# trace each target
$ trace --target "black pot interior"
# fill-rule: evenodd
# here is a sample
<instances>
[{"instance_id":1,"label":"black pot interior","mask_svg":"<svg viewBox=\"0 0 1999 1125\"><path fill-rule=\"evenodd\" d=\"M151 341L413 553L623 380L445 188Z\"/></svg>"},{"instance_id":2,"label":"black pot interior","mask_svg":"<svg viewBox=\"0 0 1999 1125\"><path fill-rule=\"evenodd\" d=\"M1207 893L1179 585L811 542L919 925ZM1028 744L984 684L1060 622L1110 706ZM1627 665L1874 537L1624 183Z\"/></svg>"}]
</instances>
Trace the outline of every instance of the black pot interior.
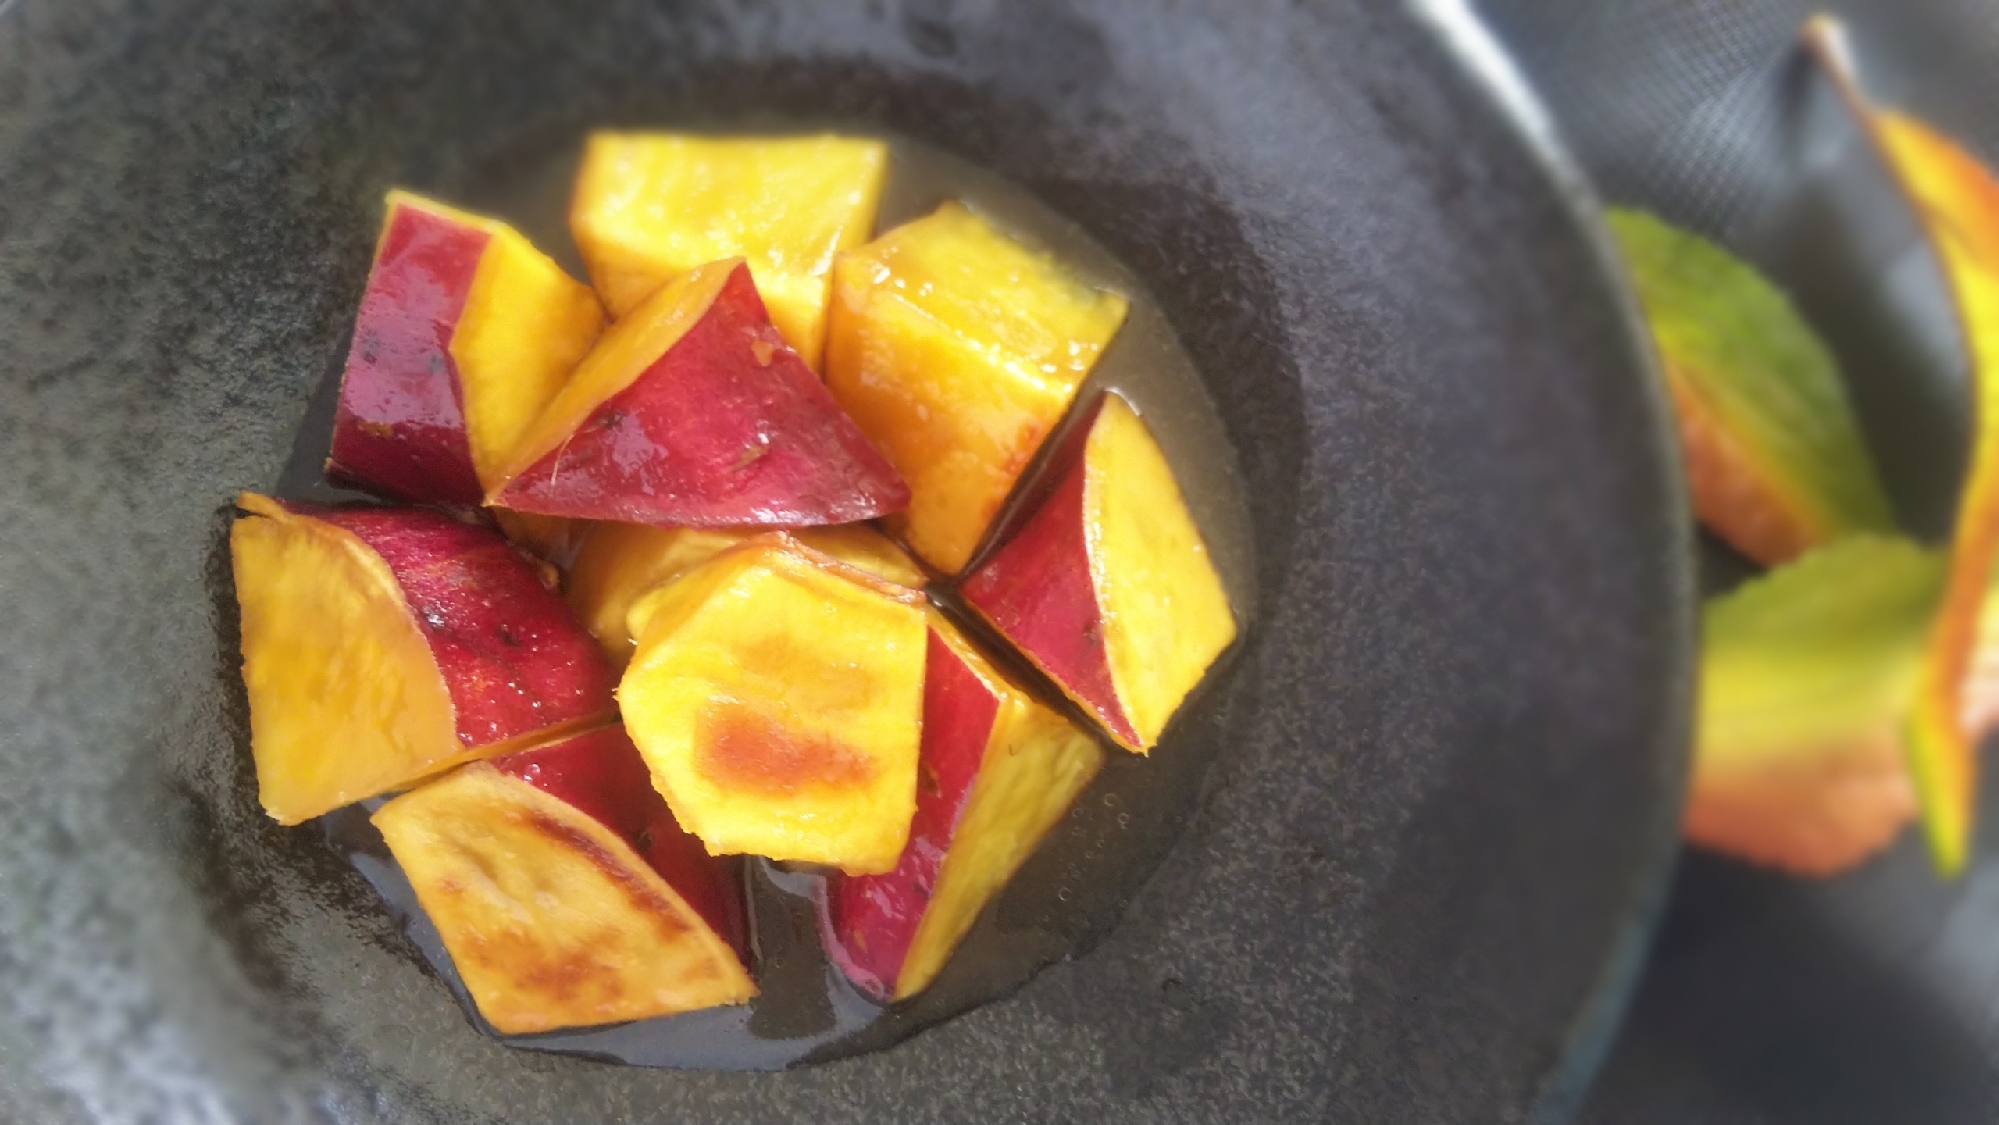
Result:
<instances>
[{"instance_id":1,"label":"black pot interior","mask_svg":"<svg viewBox=\"0 0 1999 1125\"><path fill-rule=\"evenodd\" d=\"M370 1121L1057 1119L1472 1119L1515 1116L1564 1101L1617 1007L1670 851L1684 757L1690 619L1684 506L1646 363L1573 199L1507 116L1419 20L1375 6L918 3L603 5L583 14L540 5L41 5L30 1L0 14L0 349L11 357L4 425L4 667L0 961L19 1020L0 1027L24 1115L59 1120L199 1112ZM1179 332L1241 460L1258 563L1257 632L1177 736L1217 757L1175 817L1185 830L1088 956L1047 970L1023 991L880 1055L803 1071L760 1075L618 1069L505 1049L476 1035L365 886L314 833L276 829L255 811L223 534L233 491L275 485L315 388L342 354L385 187L400 183L476 205L601 125L686 125L752 119L865 127L918 139L1018 183L1132 268Z\"/></svg>"}]
</instances>

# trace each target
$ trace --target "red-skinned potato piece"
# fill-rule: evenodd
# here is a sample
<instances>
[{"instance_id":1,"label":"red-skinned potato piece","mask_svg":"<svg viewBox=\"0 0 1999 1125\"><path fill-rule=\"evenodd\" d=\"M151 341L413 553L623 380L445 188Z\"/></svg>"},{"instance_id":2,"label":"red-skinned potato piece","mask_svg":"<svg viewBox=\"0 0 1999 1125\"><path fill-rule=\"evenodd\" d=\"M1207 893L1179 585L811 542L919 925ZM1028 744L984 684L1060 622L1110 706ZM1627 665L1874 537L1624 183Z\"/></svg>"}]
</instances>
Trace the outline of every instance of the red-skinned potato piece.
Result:
<instances>
[{"instance_id":1,"label":"red-skinned potato piece","mask_svg":"<svg viewBox=\"0 0 1999 1125\"><path fill-rule=\"evenodd\" d=\"M747 955L747 937L739 871L733 861L709 856L698 839L685 832L653 785L646 764L621 724L612 724L553 743L491 759L494 769L524 781L593 817L633 847L737 954Z\"/></svg>"},{"instance_id":2,"label":"red-skinned potato piece","mask_svg":"<svg viewBox=\"0 0 1999 1125\"><path fill-rule=\"evenodd\" d=\"M533 567L491 531L424 510L289 504L247 493L237 503L248 515L233 526L231 540L260 796L268 813L291 824L419 780L453 766L605 721L613 715L615 674L592 639Z\"/></svg>"},{"instance_id":3,"label":"red-skinned potato piece","mask_svg":"<svg viewBox=\"0 0 1999 1125\"><path fill-rule=\"evenodd\" d=\"M505 224L398 191L392 193L344 371L327 473L336 480L408 502L471 506L480 504L504 458L588 350L604 324L596 296ZM524 529L537 541L553 538L557 530L545 524Z\"/></svg>"},{"instance_id":4,"label":"red-skinned potato piece","mask_svg":"<svg viewBox=\"0 0 1999 1125\"><path fill-rule=\"evenodd\" d=\"M434 924L482 1015L502 1033L520 1034L652 1017L749 1000L757 991L744 967L743 905L727 864L706 857L698 842L683 832L649 782L644 764L622 729L614 725L461 769L386 804L373 818Z\"/></svg>"},{"instance_id":5,"label":"red-skinned potato piece","mask_svg":"<svg viewBox=\"0 0 1999 1125\"><path fill-rule=\"evenodd\" d=\"M1139 416L1116 394L1104 394L1057 454L1054 486L1020 527L961 587L966 601L1102 724L1119 744L1141 754L1153 747L1174 712L1236 636L1236 624L1218 574L1162 451Z\"/></svg>"},{"instance_id":6,"label":"red-skinned potato piece","mask_svg":"<svg viewBox=\"0 0 1999 1125\"><path fill-rule=\"evenodd\" d=\"M901 1000L927 987L978 916L1101 768L1104 751L1099 743L1002 674L956 630L933 613L927 653L923 731L915 812L908 842L895 869L885 875L828 877L821 920L829 956L856 985L880 1000Z\"/></svg>"},{"instance_id":7,"label":"red-skinned potato piece","mask_svg":"<svg viewBox=\"0 0 1999 1125\"><path fill-rule=\"evenodd\" d=\"M908 488L775 329L741 258L701 267L666 284L605 334L524 438L488 499L497 507L551 515L663 526L804 526L855 522L898 511L909 503Z\"/></svg>"}]
</instances>

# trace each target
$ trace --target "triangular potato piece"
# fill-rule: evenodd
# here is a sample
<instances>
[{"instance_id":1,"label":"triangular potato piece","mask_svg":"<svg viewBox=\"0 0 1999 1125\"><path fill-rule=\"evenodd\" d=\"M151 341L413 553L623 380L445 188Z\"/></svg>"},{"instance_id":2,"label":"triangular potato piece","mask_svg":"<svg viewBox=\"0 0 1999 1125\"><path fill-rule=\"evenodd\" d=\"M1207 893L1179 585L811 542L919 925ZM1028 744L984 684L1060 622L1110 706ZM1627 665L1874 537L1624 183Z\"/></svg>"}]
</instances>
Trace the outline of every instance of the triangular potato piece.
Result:
<instances>
[{"instance_id":1,"label":"triangular potato piece","mask_svg":"<svg viewBox=\"0 0 1999 1125\"><path fill-rule=\"evenodd\" d=\"M909 503L907 487L773 326L741 258L709 264L669 283L605 334L519 445L489 502L516 511L664 526L801 526L855 522L898 511Z\"/></svg>"},{"instance_id":2,"label":"triangular potato piece","mask_svg":"<svg viewBox=\"0 0 1999 1125\"><path fill-rule=\"evenodd\" d=\"M501 461L587 351L604 324L603 311L590 288L576 281L507 224L398 190L387 195L386 215L344 369L327 472L337 479L406 502L478 505Z\"/></svg>"},{"instance_id":3,"label":"triangular potato piece","mask_svg":"<svg viewBox=\"0 0 1999 1125\"><path fill-rule=\"evenodd\" d=\"M321 521L296 516L267 498L246 495L238 502L252 514L231 527L231 547L241 622L244 679L249 693L253 752L263 808L280 823L293 824L456 764L471 755L456 736L454 708L442 674L388 564L352 532Z\"/></svg>"},{"instance_id":4,"label":"triangular potato piece","mask_svg":"<svg viewBox=\"0 0 1999 1125\"><path fill-rule=\"evenodd\" d=\"M285 503L246 493L237 501L246 514L230 531L235 584L242 615L242 651L261 801L272 817L289 825L458 765L606 721L614 711L614 672L563 602L498 534L429 510Z\"/></svg>"},{"instance_id":5,"label":"triangular potato piece","mask_svg":"<svg viewBox=\"0 0 1999 1125\"><path fill-rule=\"evenodd\" d=\"M958 631L932 611L926 668L923 735L916 806L909 840L895 869L885 875L829 877L825 885L826 948L830 956L859 987L880 999L904 999L928 987L983 910L1062 817L1104 763L1104 750L1097 740L1042 703L1000 671Z\"/></svg>"},{"instance_id":6,"label":"triangular potato piece","mask_svg":"<svg viewBox=\"0 0 1999 1125\"><path fill-rule=\"evenodd\" d=\"M440 935L482 1016L503 1034L524 1034L648 1018L750 1000L757 989L729 943L623 839L580 809L486 763L476 763L387 803L373 817Z\"/></svg>"},{"instance_id":7,"label":"triangular potato piece","mask_svg":"<svg viewBox=\"0 0 1999 1125\"><path fill-rule=\"evenodd\" d=\"M1057 457L1055 486L1016 532L961 587L966 601L1102 724L1118 744L1142 754L1155 745L1174 713L1236 637L1237 627L1224 587L1163 452L1138 414L1119 395L1106 393Z\"/></svg>"}]
</instances>

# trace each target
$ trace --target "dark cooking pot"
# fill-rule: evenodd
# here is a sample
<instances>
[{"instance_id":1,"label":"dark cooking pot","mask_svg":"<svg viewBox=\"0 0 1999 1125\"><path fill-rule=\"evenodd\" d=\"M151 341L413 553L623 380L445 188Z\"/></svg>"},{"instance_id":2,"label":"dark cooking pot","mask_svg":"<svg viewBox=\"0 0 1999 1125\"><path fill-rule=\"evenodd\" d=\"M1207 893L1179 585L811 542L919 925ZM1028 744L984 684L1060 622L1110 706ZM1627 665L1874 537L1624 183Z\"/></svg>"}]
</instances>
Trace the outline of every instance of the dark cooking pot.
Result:
<instances>
[{"instance_id":1,"label":"dark cooking pot","mask_svg":"<svg viewBox=\"0 0 1999 1125\"><path fill-rule=\"evenodd\" d=\"M0 8L0 508L0 637L0 1107L10 1119L264 1121L1509 1120L1566 1107L1620 1006L1672 853L1689 706L1688 525L1657 392L1572 178L1481 68L1485 43L1448 5L908 2L487 4L17 2ZM467 199L605 123L669 124L743 117L884 128L952 152L1025 186L1124 260L1159 300L1215 399L1249 485L1261 597L1249 646L1176 737L1217 755L1178 840L1099 946L1008 998L881 1054L797 1072L750 1074L622 1069L505 1049L477 1035L356 876L313 833L271 826L252 797L223 533L232 492L275 483L314 388L343 352L383 190L397 182Z\"/></svg>"}]
</instances>

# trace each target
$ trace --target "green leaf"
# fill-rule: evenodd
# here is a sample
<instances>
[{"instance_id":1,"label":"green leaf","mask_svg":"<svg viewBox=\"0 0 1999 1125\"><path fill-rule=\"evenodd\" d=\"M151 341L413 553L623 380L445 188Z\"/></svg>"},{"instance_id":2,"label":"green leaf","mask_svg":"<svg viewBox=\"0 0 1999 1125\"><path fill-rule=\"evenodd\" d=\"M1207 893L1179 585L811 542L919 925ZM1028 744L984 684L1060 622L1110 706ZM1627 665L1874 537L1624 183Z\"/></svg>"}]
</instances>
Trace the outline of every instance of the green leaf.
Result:
<instances>
[{"instance_id":1,"label":"green leaf","mask_svg":"<svg viewBox=\"0 0 1999 1125\"><path fill-rule=\"evenodd\" d=\"M1605 216L1621 247L1681 411L1694 403L1742 456L1724 464L1689 467L1758 477L1717 493L1738 499L1747 487L1810 530L1809 543L1822 543L1855 531L1892 531L1892 513L1830 355L1783 294L1752 268L1711 243L1642 211L1611 207ZM1714 523L1714 513L1704 507L1702 517ZM1717 528L1734 543L1728 528Z\"/></svg>"},{"instance_id":2,"label":"green leaf","mask_svg":"<svg viewBox=\"0 0 1999 1125\"><path fill-rule=\"evenodd\" d=\"M1814 753L1845 744L1867 732L1900 725L1910 706L1916 674L1943 589L1945 562L1939 554L1900 538L1860 535L1832 543L1708 603L1705 607L1698 748L1699 765L1734 764L1775 756Z\"/></svg>"}]
</instances>

